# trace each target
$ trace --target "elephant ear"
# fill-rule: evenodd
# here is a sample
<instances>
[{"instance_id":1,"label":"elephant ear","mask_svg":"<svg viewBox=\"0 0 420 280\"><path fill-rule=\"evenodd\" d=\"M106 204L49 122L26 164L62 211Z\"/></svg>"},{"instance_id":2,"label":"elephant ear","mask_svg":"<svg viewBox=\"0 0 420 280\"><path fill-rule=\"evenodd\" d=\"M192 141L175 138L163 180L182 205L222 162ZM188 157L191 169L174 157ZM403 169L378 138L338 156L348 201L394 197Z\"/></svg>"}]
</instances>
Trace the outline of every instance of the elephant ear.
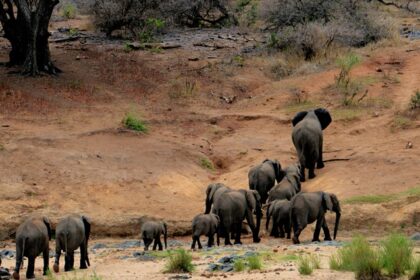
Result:
<instances>
[{"instance_id":1,"label":"elephant ear","mask_svg":"<svg viewBox=\"0 0 420 280\"><path fill-rule=\"evenodd\" d=\"M278 160L273 160L275 161L271 161L273 168L274 169L277 182L278 184L282 180L285 175L285 173L282 169L281 165Z\"/></svg>"},{"instance_id":2,"label":"elephant ear","mask_svg":"<svg viewBox=\"0 0 420 280\"><path fill-rule=\"evenodd\" d=\"M256 192L257 191L249 190L245 192L245 195L248 207L249 208L253 210L256 209L257 205L257 203L254 192Z\"/></svg>"},{"instance_id":3,"label":"elephant ear","mask_svg":"<svg viewBox=\"0 0 420 280\"><path fill-rule=\"evenodd\" d=\"M90 236L91 227L91 223L90 219L86 216L82 216L82 220L85 228L85 234L86 242L89 238Z\"/></svg>"},{"instance_id":4,"label":"elephant ear","mask_svg":"<svg viewBox=\"0 0 420 280\"><path fill-rule=\"evenodd\" d=\"M297 113L293 119L292 118L292 122L293 126L296 126L300 121L304 119L308 112L307 111L303 111L298 113Z\"/></svg>"},{"instance_id":5,"label":"elephant ear","mask_svg":"<svg viewBox=\"0 0 420 280\"><path fill-rule=\"evenodd\" d=\"M43 221L45 225L47 227L48 237L50 241L52 237L52 234L50 222L48 218L47 217L43 217Z\"/></svg>"},{"instance_id":6,"label":"elephant ear","mask_svg":"<svg viewBox=\"0 0 420 280\"><path fill-rule=\"evenodd\" d=\"M207 189L206 193L209 201L213 201L213 199L215 192L222 186L219 184L210 184Z\"/></svg>"},{"instance_id":7,"label":"elephant ear","mask_svg":"<svg viewBox=\"0 0 420 280\"><path fill-rule=\"evenodd\" d=\"M323 193L322 196L323 203L325 208L328 210L332 211L333 209L333 205L332 200L330 194L326 193Z\"/></svg>"},{"instance_id":8,"label":"elephant ear","mask_svg":"<svg viewBox=\"0 0 420 280\"><path fill-rule=\"evenodd\" d=\"M319 109L314 110L314 112L318 118L320 122L322 129L323 130L328 127L328 126L332 121L332 119L330 114L327 109L321 108L317 108Z\"/></svg>"}]
</instances>

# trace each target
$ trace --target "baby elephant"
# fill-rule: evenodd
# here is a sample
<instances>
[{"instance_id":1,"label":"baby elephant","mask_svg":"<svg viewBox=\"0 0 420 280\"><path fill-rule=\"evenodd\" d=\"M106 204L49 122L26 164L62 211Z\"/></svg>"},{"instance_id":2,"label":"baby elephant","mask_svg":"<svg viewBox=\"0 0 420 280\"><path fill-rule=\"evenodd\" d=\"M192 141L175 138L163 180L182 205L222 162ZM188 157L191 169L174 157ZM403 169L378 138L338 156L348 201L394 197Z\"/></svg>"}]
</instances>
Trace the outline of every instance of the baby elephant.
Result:
<instances>
[{"instance_id":1,"label":"baby elephant","mask_svg":"<svg viewBox=\"0 0 420 280\"><path fill-rule=\"evenodd\" d=\"M90 220L88 217L75 214L64 217L58 224L56 228L56 247L55 262L53 267L55 272L59 273L59 260L61 255L61 251L65 251L65 263L64 270L67 271L73 270L74 266L74 251L80 247L80 269L86 269L90 264L88 256L88 241L90 234L91 225Z\"/></svg>"},{"instance_id":2,"label":"baby elephant","mask_svg":"<svg viewBox=\"0 0 420 280\"><path fill-rule=\"evenodd\" d=\"M51 229L49 220L45 217L31 217L19 226L16 233L16 265L13 274L13 279L20 279L19 272L20 269L23 264L23 257L28 257L28 265L26 274L26 278L29 279L35 278L34 273L35 258L42 253L44 262L43 273L45 276L48 270L49 252L49 240L51 240Z\"/></svg>"},{"instance_id":3,"label":"baby elephant","mask_svg":"<svg viewBox=\"0 0 420 280\"><path fill-rule=\"evenodd\" d=\"M143 224L141 228L141 237L143 240L145 247L144 249L146 252L154 239L153 250L156 250L156 247L159 246L159 251L163 250L162 245L160 238L161 234L165 235L164 236L165 249L167 249L167 225L166 223L162 221L158 222L152 221L148 221Z\"/></svg>"},{"instance_id":4,"label":"baby elephant","mask_svg":"<svg viewBox=\"0 0 420 280\"><path fill-rule=\"evenodd\" d=\"M285 233L287 234L287 238L290 239L291 237L291 228L290 215L289 215L291 203L289 200L284 199L280 200L275 200L269 203L267 209L267 215L266 228L268 231L271 215L273 218L272 230L270 236L278 237L283 238L285 237ZM280 229L280 234L279 232Z\"/></svg>"},{"instance_id":5,"label":"baby elephant","mask_svg":"<svg viewBox=\"0 0 420 280\"><path fill-rule=\"evenodd\" d=\"M208 247L212 247L214 244L214 234L217 233L217 244L219 247L219 239L218 228L220 221L219 217L214 214L200 214L195 216L192 222L192 238L193 240L191 248L194 249L197 242L198 244L198 248L202 250L202 246L200 242L200 236L205 234L208 238Z\"/></svg>"}]
</instances>

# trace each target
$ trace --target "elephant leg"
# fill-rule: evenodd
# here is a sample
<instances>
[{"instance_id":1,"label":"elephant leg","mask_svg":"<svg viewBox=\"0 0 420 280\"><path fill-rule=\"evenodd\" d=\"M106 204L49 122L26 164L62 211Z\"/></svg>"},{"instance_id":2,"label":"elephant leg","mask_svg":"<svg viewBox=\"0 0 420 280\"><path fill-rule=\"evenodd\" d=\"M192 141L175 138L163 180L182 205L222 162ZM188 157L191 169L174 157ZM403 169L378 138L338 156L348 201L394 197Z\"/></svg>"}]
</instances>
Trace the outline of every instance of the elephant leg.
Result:
<instances>
[{"instance_id":1,"label":"elephant leg","mask_svg":"<svg viewBox=\"0 0 420 280\"><path fill-rule=\"evenodd\" d=\"M83 242L80 247L80 269L87 269L86 261L87 249L86 242Z\"/></svg>"},{"instance_id":2,"label":"elephant leg","mask_svg":"<svg viewBox=\"0 0 420 280\"><path fill-rule=\"evenodd\" d=\"M287 239L291 239L291 228L290 221L285 221L285 228L287 235Z\"/></svg>"},{"instance_id":3,"label":"elephant leg","mask_svg":"<svg viewBox=\"0 0 420 280\"><path fill-rule=\"evenodd\" d=\"M321 228L324 218L325 217L321 215L317 220L315 229L313 237L312 242L317 242L317 241L319 242L320 241L319 237Z\"/></svg>"},{"instance_id":4,"label":"elephant leg","mask_svg":"<svg viewBox=\"0 0 420 280\"><path fill-rule=\"evenodd\" d=\"M208 243L207 245L209 248L213 246L214 244L214 233L210 233L208 237Z\"/></svg>"},{"instance_id":5,"label":"elephant leg","mask_svg":"<svg viewBox=\"0 0 420 280\"><path fill-rule=\"evenodd\" d=\"M225 246L229 245L233 245L232 244L230 240L230 226L226 226L224 227L225 239Z\"/></svg>"},{"instance_id":6,"label":"elephant leg","mask_svg":"<svg viewBox=\"0 0 420 280\"><path fill-rule=\"evenodd\" d=\"M56 242L56 246L55 261L53 267L54 272L57 273L59 272L59 262L61 254L61 249L59 245L59 241L57 239Z\"/></svg>"},{"instance_id":7,"label":"elephant leg","mask_svg":"<svg viewBox=\"0 0 420 280\"><path fill-rule=\"evenodd\" d=\"M155 251L157 247L157 238L155 238L153 242L153 251Z\"/></svg>"},{"instance_id":8,"label":"elephant leg","mask_svg":"<svg viewBox=\"0 0 420 280\"><path fill-rule=\"evenodd\" d=\"M197 240L198 248L201 249L202 249L202 246L199 235L197 238L196 236Z\"/></svg>"},{"instance_id":9,"label":"elephant leg","mask_svg":"<svg viewBox=\"0 0 420 280\"><path fill-rule=\"evenodd\" d=\"M44 263L43 264L43 275L47 275L47 273L49 269L49 248L47 247L43 252L43 259Z\"/></svg>"},{"instance_id":10,"label":"elephant leg","mask_svg":"<svg viewBox=\"0 0 420 280\"><path fill-rule=\"evenodd\" d=\"M196 236L193 236L192 239L193 239L191 247L191 249L195 249L196 241Z\"/></svg>"},{"instance_id":11,"label":"elephant leg","mask_svg":"<svg viewBox=\"0 0 420 280\"><path fill-rule=\"evenodd\" d=\"M74 270L74 252L71 252L70 257L70 270Z\"/></svg>"},{"instance_id":12,"label":"elephant leg","mask_svg":"<svg viewBox=\"0 0 420 280\"><path fill-rule=\"evenodd\" d=\"M305 182L306 181L305 176L305 168L306 168L304 164L303 163L299 163L301 164L301 166L300 181L303 182Z\"/></svg>"},{"instance_id":13,"label":"elephant leg","mask_svg":"<svg viewBox=\"0 0 420 280\"><path fill-rule=\"evenodd\" d=\"M241 238L242 224L243 223L239 223L234 226L235 230L236 228L235 233L236 233L235 240L234 244L237 244L242 245L242 243L240 239Z\"/></svg>"},{"instance_id":14,"label":"elephant leg","mask_svg":"<svg viewBox=\"0 0 420 280\"><path fill-rule=\"evenodd\" d=\"M330 235L330 232L327 225L325 217L323 220L322 227L324 234L324 240L327 241L331 241L332 239Z\"/></svg>"},{"instance_id":15,"label":"elephant leg","mask_svg":"<svg viewBox=\"0 0 420 280\"><path fill-rule=\"evenodd\" d=\"M145 246L144 251L148 251L149 249L149 247L153 240L148 238L143 238L144 246Z\"/></svg>"},{"instance_id":16,"label":"elephant leg","mask_svg":"<svg viewBox=\"0 0 420 280\"><path fill-rule=\"evenodd\" d=\"M35 278L34 271L35 257L29 257L28 260L28 265L27 269L26 276L27 279L31 279Z\"/></svg>"},{"instance_id":17,"label":"elephant leg","mask_svg":"<svg viewBox=\"0 0 420 280\"><path fill-rule=\"evenodd\" d=\"M158 248L159 251L162 251L163 250L163 246L160 238L160 235L157 240Z\"/></svg>"},{"instance_id":18,"label":"elephant leg","mask_svg":"<svg viewBox=\"0 0 420 280\"><path fill-rule=\"evenodd\" d=\"M280 232L279 237L281 238L285 238L285 235L284 226L282 222L280 222L279 225Z\"/></svg>"},{"instance_id":19,"label":"elephant leg","mask_svg":"<svg viewBox=\"0 0 420 280\"><path fill-rule=\"evenodd\" d=\"M278 224L276 220L274 219L273 218L273 223L272 227L271 236L276 237L274 238L278 238L279 237Z\"/></svg>"},{"instance_id":20,"label":"elephant leg","mask_svg":"<svg viewBox=\"0 0 420 280\"><path fill-rule=\"evenodd\" d=\"M319 148L319 154L317 164L317 168L320 169L324 168L323 157L323 143L322 139L320 139Z\"/></svg>"},{"instance_id":21,"label":"elephant leg","mask_svg":"<svg viewBox=\"0 0 420 280\"><path fill-rule=\"evenodd\" d=\"M217 245L218 246L220 246L220 235L219 230L216 230Z\"/></svg>"},{"instance_id":22,"label":"elephant leg","mask_svg":"<svg viewBox=\"0 0 420 280\"><path fill-rule=\"evenodd\" d=\"M314 171L315 167L315 161L313 164L312 162L310 166L308 166L309 173L308 171L308 178L311 179L315 178L316 176Z\"/></svg>"},{"instance_id":23,"label":"elephant leg","mask_svg":"<svg viewBox=\"0 0 420 280\"><path fill-rule=\"evenodd\" d=\"M74 252L66 252L65 261L65 270L66 272L69 271L73 270L74 266Z\"/></svg>"},{"instance_id":24,"label":"elephant leg","mask_svg":"<svg viewBox=\"0 0 420 280\"><path fill-rule=\"evenodd\" d=\"M303 225L299 224L296 216L292 216L292 222L293 230L294 234L293 239L292 238L294 244L300 244L299 237L301 233L305 227L307 225Z\"/></svg>"}]
</instances>

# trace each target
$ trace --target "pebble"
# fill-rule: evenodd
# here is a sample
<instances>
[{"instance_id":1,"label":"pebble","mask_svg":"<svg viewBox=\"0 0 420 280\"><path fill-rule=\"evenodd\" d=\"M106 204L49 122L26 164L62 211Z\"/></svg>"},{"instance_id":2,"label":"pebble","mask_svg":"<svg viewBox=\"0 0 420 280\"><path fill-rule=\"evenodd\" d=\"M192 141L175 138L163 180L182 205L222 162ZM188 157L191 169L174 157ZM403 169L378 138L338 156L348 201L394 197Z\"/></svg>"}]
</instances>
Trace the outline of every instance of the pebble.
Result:
<instances>
[{"instance_id":1,"label":"pebble","mask_svg":"<svg viewBox=\"0 0 420 280\"><path fill-rule=\"evenodd\" d=\"M420 241L420 232L417 232L411 236L410 239L416 241Z\"/></svg>"}]
</instances>

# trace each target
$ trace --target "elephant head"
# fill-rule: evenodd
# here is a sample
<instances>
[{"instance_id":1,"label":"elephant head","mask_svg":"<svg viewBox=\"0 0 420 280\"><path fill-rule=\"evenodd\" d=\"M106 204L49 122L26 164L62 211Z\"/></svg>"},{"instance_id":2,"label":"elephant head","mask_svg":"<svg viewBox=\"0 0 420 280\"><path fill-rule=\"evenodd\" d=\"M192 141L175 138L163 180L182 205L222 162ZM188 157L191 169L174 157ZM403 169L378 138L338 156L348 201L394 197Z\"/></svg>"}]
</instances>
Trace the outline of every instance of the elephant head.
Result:
<instances>
[{"instance_id":1,"label":"elephant head","mask_svg":"<svg viewBox=\"0 0 420 280\"><path fill-rule=\"evenodd\" d=\"M214 196L217 190L224 186L224 185L220 183L216 183L214 184L209 184L206 190L206 201L205 210L205 214L209 214L211 209L211 204L212 206Z\"/></svg>"},{"instance_id":2,"label":"elephant head","mask_svg":"<svg viewBox=\"0 0 420 280\"><path fill-rule=\"evenodd\" d=\"M323 194L322 198L325 210L329 210L335 212L336 214L336 219L334 229L334 240L336 239L337 231L338 231L339 223L341 215L341 210L340 206L339 201L336 195L331 193L323 193Z\"/></svg>"},{"instance_id":3,"label":"elephant head","mask_svg":"<svg viewBox=\"0 0 420 280\"><path fill-rule=\"evenodd\" d=\"M323 130L328 127L332 120L330 113L326 109L322 108L319 108L312 111L303 111L296 114L292 121L293 126L295 126L306 117L309 113L313 113L317 118L318 119L322 129Z\"/></svg>"},{"instance_id":4,"label":"elephant head","mask_svg":"<svg viewBox=\"0 0 420 280\"><path fill-rule=\"evenodd\" d=\"M282 180L285 175L285 173L282 169L281 165L278 160L271 160L267 159L263 162L269 162L272 166L275 173L275 175L277 183L278 183Z\"/></svg>"},{"instance_id":5,"label":"elephant head","mask_svg":"<svg viewBox=\"0 0 420 280\"><path fill-rule=\"evenodd\" d=\"M256 190L247 190L245 193L247 204L249 210L255 213L256 217L257 223L255 230L253 232L253 238L254 242L258 242L260 241L259 234L260 227L262 215L261 204L261 198L259 194Z\"/></svg>"},{"instance_id":6,"label":"elephant head","mask_svg":"<svg viewBox=\"0 0 420 280\"><path fill-rule=\"evenodd\" d=\"M86 247L86 249L88 245L88 241L90 236L91 227L91 223L90 219L86 216L83 216L81 217L84 225L85 231ZM86 261L88 265L89 266L90 266L90 262L88 256L88 250L86 250Z\"/></svg>"},{"instance_id":7,"label":"elephant head","mask_svg":"<svg viewBox=\"0 0 420 280\"><path fill-rule=\"evenodd\" d=\"M44 216L43 218L42 218L45 225L47 229L48 235L49 240L51 240L52 236L52 234L50 222L48 218Z\"/></svg>"},{"instance_id":8,"label":"elephant head","mask_svg":"<svg viewBox=\"0 0 420 280\"><path fill-rule=\"evenodd\" d=\"M286 177L291 184L295 187L297 193L301 191L301 185L300 181L301 173L301 167L299 163L298 163L296 164L295 164L286 168Z\"/></svg>"},{"instance_id":9,"label":"elephant head","mask_svg":"<svg viewBox=\"0 0 420 280\"><path fill-rule=\"evenodd\" d=\"M164 236L165 249L167 249L167 226L166 222L162 222L161 224L162 228L161 229Z\"/></svg>"}]
</instances>

